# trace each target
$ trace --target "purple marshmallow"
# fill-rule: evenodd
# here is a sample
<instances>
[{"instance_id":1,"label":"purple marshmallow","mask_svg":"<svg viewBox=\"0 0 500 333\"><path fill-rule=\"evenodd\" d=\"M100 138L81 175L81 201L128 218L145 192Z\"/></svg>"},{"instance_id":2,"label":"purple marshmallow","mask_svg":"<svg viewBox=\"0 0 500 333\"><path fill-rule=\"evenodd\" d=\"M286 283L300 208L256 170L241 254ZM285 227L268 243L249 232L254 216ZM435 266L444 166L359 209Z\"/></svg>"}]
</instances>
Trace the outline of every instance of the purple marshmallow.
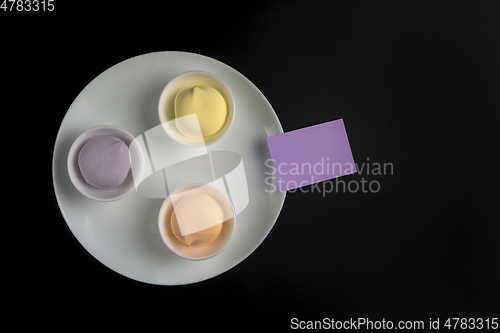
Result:
<instances>
[{"instance_id":1,"label":"purple marshmallow","mask_svg":"<svg viewBox=\"0 0 500 333\"><path fill-rule=\"evenodd\" d=\"M86 143L82 148L78 157L78 164L83 177L87 183L97 188L104 189L111 189L116 187L123 183L127 176L130 170L130 156L129 149L124 141L113 136L106 135L93 138Z\"/></svg>"}]
</instances>

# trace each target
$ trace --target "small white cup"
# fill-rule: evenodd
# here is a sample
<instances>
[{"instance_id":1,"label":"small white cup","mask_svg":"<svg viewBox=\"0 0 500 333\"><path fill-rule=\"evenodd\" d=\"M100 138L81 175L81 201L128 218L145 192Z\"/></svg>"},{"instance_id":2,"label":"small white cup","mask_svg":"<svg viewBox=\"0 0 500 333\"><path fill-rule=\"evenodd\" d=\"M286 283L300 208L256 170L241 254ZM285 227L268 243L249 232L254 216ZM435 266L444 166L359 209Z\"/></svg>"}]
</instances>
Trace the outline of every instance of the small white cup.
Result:
<instances>
[{"instance_id":1,"label":"small white cup","mask_svg":"<svg viewBox=\"0 0 500 333\"><path fill-rule=\"evenodd\" d=\"M214 188L208 185L193 184L185 186L178 189L170 194L163 203L160 209L158 217L158 223L159 231L164 242L171 251L183 258L191 260L204 260L215 256L225 249L234 234L235 226L235 214L233 206L227 198ZM175 201L177 202L187 195L195 193L204 193L209 195L219 203L225 216L231 216L224 223L220 234L214 241L204 245L188 247L176 238L171 227L171 218L174 208L172 197L175 196Z\"/></svg>"},{"instance_id":2,"label":"small white cup","mask_svg":"<svg viewBox=\"0 0 500 333\"><path fill-rule=\"evenodd\" d=\"M228 134L230 128L233 123L235 114L235 106L233 97L230 90L223 81L216 76L210 73L202 71L188 71L177 76L168 83L163 90L160 96L158 107L158 114L160 122L168 135L174 140L185 145L198 147L212 144L220 140ZM204 85L212 87L220 92L227 104L227 114L226 121L221 130L212 136L201 138L190 138L182 134L175 125L175 112L174 101L178 92L190 87Z\"/></svg>"},{"instance_id":3,"label":"small white cup","mask_svg":"<svg viewBox=\"0 0 500 333\"><path fill-rule=\"evenodd\" d=\"M132 172L130 171L123 183L116 187L111 189L103 189L97 188L87 183L83 177L79 168L78 161L79 154L83 146L92 138L101 136L110 135L121 139L129 147L135 138L132 135L118 127L112 126L96 126L86 131L76 138L69 151L67 165L68 173L71 181L78 191L87 197L99 201L113 201L118 200L126 196L133 191L135 187L133 179ZM137 154L136 158L143 159L142 154Z\"/></svg>"}]
</instances>

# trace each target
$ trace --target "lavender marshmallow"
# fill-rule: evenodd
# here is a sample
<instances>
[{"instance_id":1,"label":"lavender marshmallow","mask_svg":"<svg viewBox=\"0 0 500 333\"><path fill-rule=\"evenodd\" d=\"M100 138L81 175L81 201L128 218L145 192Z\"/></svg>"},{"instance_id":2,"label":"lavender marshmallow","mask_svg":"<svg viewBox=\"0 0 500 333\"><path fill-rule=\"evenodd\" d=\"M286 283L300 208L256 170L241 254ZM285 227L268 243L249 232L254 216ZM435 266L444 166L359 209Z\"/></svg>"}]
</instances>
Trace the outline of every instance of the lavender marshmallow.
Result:
<instances>
[{"instance_id":1,"label":"lavender marshmallow","mask_svg":"<svg viewBox=\"0 0 500 333\"><path fill-rule=\"evenodd\" d=\"M93 138L86 143L82 148L78 157L78 164L82 175L87 183L97 188L104 189L111 189L116 187L123 183L127 176L130 170L130 158L129 149L122 139L107 135Z\"/></svg>"}]
</instances>

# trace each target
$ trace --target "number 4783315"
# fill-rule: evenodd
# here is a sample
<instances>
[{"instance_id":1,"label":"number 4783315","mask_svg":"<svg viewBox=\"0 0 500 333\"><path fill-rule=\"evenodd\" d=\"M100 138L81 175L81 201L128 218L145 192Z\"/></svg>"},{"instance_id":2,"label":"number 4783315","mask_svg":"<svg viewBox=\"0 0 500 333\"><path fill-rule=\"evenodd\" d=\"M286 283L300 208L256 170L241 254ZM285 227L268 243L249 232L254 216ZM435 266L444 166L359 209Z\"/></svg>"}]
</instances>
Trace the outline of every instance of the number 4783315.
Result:
<instances>
[{"instance_id":1,"label":"number 4783315","mask_svg":"<svg viewBox=\"0 0 500 333\"><path fill-rule=\"evenodd\" d=\"M449 329L483 329L483 328L487 330L491 329L495 330L499 328L498 318L489 318L485 319L481 318L448 318L444 326Z\"/></svg>"},{"instance_id":2,"label":"number 4783315","mask_svg":"<svg viewBox=\"0 0 500 333\"><path fill-rule=\"evenodd\" d=\"M3 0L0 6L0 10L13 12L11 11L54 11L55 7L54 0Z\"/></svg>"}]
</instances>

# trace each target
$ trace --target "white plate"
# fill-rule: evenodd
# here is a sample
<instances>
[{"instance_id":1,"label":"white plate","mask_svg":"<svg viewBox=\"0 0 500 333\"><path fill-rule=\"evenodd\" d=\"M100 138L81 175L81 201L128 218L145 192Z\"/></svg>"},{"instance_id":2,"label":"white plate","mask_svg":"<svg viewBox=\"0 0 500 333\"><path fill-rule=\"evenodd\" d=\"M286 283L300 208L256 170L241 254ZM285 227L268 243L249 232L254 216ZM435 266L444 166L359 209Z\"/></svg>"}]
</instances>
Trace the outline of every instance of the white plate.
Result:
<instances>
[{"instance_id":1,"label":"white plate","mask_svg":"<svg viewBox=\"0 0 500 333\"><path fill-rule=\"evenodd\" d=\"M265 163L270 157L265 137L283 133L281 125L272 107L263 95L248 79L232 68L212 58L185 52L159 52L138 56L122 62L108 69L89 83L77 97L69 109L61 125L55 144L53 158L53 180L56 197L63 216L74 235L88 252L107 267L127 277L147 283L163 285L174 285L194 283L216 276L230 269L242 261L254 251L270 232L283 206L285 194L278 191L269 192L270 186L265 182L270 170ZM113 202L98 202L85 197L76 190L69 179L66 162L69 150L73 142L81 133L94 126L101 125L111 125L120 127L136 137L159 124L157 108L160 94L167 83L177 75L190 70L202 70L215 74L224 81L233 93L236 113L232 130L226 138L208 147L209 151L229 151L239 153L243 162L247 179L249 199L248 206L237 215L237 228L233 238L225 250L213 258L202 261L191 261L178 257L165 246L158 230L157 215L164 199L153 199L142 197L135 191L123 199Z\"/></svg>"}]
</instances>

